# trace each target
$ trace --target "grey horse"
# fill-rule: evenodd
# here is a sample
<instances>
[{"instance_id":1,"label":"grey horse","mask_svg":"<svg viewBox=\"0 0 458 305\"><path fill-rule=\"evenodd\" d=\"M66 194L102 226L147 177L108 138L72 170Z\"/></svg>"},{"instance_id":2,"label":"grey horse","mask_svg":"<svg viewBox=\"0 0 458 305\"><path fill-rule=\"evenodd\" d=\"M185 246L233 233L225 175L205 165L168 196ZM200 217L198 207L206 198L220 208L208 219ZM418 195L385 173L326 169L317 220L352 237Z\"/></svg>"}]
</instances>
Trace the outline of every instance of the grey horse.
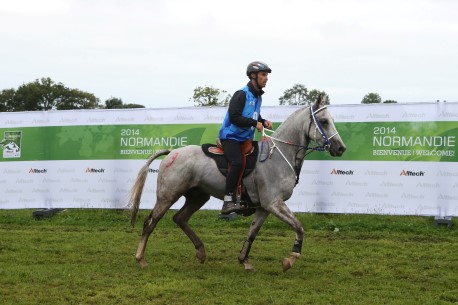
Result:
<instances>
[{"instance_id":1,"label":"grey horse","mask_svg":"<svg viewBox=\"0 0 458 305\"><path fill-rule=\"evenodd\" d=\"M285 203L292 195L305 156L312 140L316 143L319 149L328 151L333 156L341 156L346 148L321 97L313 104L297 110L288 117L267 140L258 145L269 144L268 152L263 146L259 153L266 158L259 158L255 170L242 181L251 200L257 207L246 239L237 258L247 271L255 271L248 259L251 246L262 225L270 213L292 227L296 234L292 254L282 261L283 271L289 270L300 255L304 233L304 228ZM225 178L217 168L216 163L204 154L200 146L190 145L172 150L162 150L150 156L146 163L140 170L131 191L129 204L132 210L130 222L135 223L143 189L150 164L159 156L167 155L160 163L157 180L156 203L152 211L144 222L142 234L136 254L136 259L142 268L147 266L144 256L148 238L162 217L181 196L185 196L185 203L173 217L174 222L179 226L194 244L198 260L202 263L207 259L204 244L189 225L187 220L209 200L211 196L222 200L224 194Z\"/></svg>"}]
</instances>

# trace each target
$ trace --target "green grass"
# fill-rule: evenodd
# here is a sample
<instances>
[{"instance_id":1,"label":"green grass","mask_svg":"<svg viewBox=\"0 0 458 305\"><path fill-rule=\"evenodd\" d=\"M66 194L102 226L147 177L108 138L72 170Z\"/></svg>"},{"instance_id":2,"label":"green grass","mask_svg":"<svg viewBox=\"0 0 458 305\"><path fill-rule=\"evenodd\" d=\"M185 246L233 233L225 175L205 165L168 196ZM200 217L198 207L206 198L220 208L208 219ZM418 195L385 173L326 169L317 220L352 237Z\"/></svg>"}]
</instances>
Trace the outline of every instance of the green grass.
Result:
<instances>
[{"instance_id":1,"label":"green grass","mask_svg":"<svg viewBox=\"0 0 458 305\"><path fill-rule=\"evenodd\" d=\"M458 304L458 232L456 218L451 228L434 226L432 217L353 215L297 214L306 230L302 256L286 274L281 271L281 259L289 255L294 241L294 233L287 226L271 216L267 220L252 247L250 260L256 269L256 273L246 273L238 262L237 257L247 233L252 218L238 218L232 221L219 220L217 211L198 211L189 222L206 245L207 260L203 265L196 260L194 247L184 234L172 221L173 211L169 212L159 224L149 241L145 257L149 264L145 270L139 267L134 258L141 231L142 222L149 211L142 210L136 226L131 228L127 211L105 210L65 210L48 219L34 221L31 210L0 210L0 304L403 304Z\"/></svg>"}]
</instances>

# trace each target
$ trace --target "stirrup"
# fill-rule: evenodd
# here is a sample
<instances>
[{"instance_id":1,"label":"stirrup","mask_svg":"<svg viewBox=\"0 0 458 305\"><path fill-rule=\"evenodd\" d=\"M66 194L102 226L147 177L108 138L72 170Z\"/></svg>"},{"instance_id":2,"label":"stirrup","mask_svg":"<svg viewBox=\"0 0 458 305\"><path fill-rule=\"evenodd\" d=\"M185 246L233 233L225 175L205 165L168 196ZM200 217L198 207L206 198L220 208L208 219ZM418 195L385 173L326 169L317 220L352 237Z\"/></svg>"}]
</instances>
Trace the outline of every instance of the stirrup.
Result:
<instances>
[{"instance_id":1,"label":"stirrup","mask_svg":"<svg viewBox=\"0 0 458 305\"><path fill-rule=\"evenodd\" d=\"M221 210L221 214L224 215L226 215L235 212L239 211L241 209L240 204L236 203L235 203L232 201L224 201L223 206Z\"/></svg>"}]
</instances>

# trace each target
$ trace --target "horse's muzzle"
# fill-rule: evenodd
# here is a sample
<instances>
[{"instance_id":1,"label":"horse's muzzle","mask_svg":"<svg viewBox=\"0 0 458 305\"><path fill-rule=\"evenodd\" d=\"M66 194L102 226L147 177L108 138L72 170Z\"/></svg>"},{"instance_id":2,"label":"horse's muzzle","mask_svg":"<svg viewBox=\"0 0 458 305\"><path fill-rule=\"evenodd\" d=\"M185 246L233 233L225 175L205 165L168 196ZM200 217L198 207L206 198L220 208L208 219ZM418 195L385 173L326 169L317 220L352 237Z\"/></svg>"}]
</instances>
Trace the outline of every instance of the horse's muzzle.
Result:
<instances>
[{"instance_id":1,"label":"horse's muzzle","mask_svg":"<svg viewBox=\"0 0 458 305\"><path fill-rule=\"evenodd\" d=\"M342 143L343 144L335 145L331 145L329 149L330 155L334 157L339 157L343 155L343 154L346 150L346 146Z\"/></svg>"}]
</instances>

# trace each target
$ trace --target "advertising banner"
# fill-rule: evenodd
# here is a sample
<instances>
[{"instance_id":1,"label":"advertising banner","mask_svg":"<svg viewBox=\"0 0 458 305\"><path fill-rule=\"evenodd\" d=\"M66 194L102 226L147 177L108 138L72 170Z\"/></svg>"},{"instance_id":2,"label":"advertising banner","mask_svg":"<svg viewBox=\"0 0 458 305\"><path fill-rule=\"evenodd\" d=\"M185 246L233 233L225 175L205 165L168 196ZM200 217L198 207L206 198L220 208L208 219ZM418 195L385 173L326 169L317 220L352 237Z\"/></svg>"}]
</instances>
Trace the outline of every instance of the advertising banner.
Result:
<instances>
[{"instance_id":1,"label":"advertising banner","mask_svg":"<svg viewBox=\"0 0 458 305\"><path fill-rule=\"evenodd\" d=\"M151 154L160 149L215 143L219 128L226 111L224 107L195 107L191 108L57 111L0 113L0 193L0 209L38 208L126 208L129 192L140 168ZM300 181L287 203L293 211L308 212L454 216L458 215L458 156L456 138L458 134L458 103L427 103L419 104L332 105L328 108L335 121L336 126L347 147L345 154L340 158L332 158L328 153L314 152L306 157L300 177ZM149 209L154 206L157 171L161 160L156 160L151 165L141 207ZM262 116L274 122L274 129L300 106L264 106ZM221 201L212 198L203 208L220 209ZM185 202L181 200L172 208L178 208Z\"/></svg>"}]
</instances>

